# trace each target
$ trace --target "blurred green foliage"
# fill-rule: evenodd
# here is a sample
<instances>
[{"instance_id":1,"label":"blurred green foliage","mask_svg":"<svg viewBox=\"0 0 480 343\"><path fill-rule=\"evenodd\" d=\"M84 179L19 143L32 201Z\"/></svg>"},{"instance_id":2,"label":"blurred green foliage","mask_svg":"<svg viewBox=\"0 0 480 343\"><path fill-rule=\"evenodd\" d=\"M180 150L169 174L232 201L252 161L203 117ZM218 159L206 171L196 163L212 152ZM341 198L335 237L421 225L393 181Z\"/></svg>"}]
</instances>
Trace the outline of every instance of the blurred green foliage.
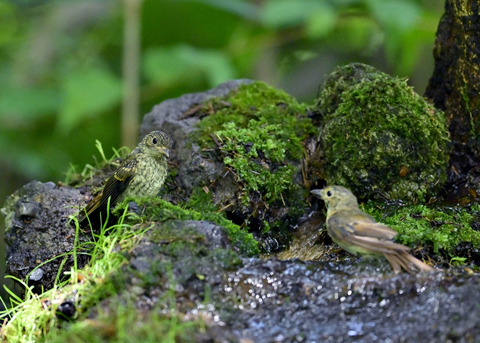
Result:
<instances>
[{"instance_id":1,"label":"blurred green foliage","mask_svg":"<svg viewBox=\"0 0 480 343\"><path fill-rule=\"evenodd\" d=\"M145 113L162 100L189 92L205 90L229 79L247 77L262 80L285 89L301 99L313 99L323 78L334 66L352 61L366 62L399 76L411 76L424 69L425 54L430 57L437 25L442 12L442 4L432 0L277 0L252 1L233 0L144 0L142 8L140 113ZM120 110L122 99L122 83L123 1L0 0L0 164L4 178L2 188L18 187L14 182L23 179L60 180L71 162L80 166L91 161L96 139L100 139L105 147L118 146L120 141ZM421 76L425 85L429 75Z\"/></svg>"}]
</instances>

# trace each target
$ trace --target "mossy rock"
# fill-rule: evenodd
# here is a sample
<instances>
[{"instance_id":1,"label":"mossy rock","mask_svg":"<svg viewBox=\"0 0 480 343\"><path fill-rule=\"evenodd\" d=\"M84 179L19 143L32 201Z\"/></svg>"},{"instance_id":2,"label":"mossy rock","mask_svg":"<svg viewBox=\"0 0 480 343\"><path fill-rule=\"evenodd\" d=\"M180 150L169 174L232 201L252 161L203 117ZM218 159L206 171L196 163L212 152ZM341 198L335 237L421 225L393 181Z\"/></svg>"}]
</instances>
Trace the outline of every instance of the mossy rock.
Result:
<instances>
[{"instance_id":1,"label":"mossy rock","mask_svg":"<svg viewBox=\"0 0 480 343\"><path fill-rule=\"evenodd\" d=\"M309 106L299 102L292 96L263 82L248 80L238 80L228 82L207 92L187 94L177 99L170 99L156 106L150 114L146 115L142 128L142 134L159 129L171 133L176 143L170 161L169 177L162 190L162 196L171 202L201 212L218 212L245 230L252 232L257 240L266 241L274 236L272 246L276 249L284 244L288 244L289 232L297 223L298 219L309 209L308 190L304 187L308 182L303 163L306 143L316 136L316 128L309 116ZM272 250L261 243L268 250Z\"/></svg>"},{"instance_id":2,"label":"mossy rock","mask_svg":"<svg viewBox=\"0 0 480 343\"><path fill-rule=\"evenodd\" d=\"M330 184L339 184L352 188L353 192L361 198L369 198L381 195L389 199L400 199L414 202L423 201L434 194L445 181L449 154L449 136L445 117L442 112L436 109L407 85L406 80L390 76L364 64L354 63L335 70L326 81L317 104L318 110L323 116L323 124L321 130L321 141L325 155L325 179Z\"/></svg>"},{"instance_id":3,"label":"mossy rock","mask_svg":"<svg viewBox=\"0 0 480 343\"><path fill-rule=\"evenodd\" d=\"M121 216L123 212L132 207L132 201L135 205L136 209L141 209L140 213L135 213L135 210L129 212L125 222L131 225L142 223L155 222L164 222L170 220L185 220L208 221L222 227L226 232L233 246L244 254L252 256L259 253L257 242L251 235L218 213L214 212L212 208L203 207L198 210L193 209L190 203L184 208L170 203L159 198L152 198L146 197L144 198L128 198L118 205L114 211L114 215ZM208 202L205 198L203 202Z\"/></svg>"},{"instance_id":4,"label":"mossy rock","mask_svg":"<svg viewBox=\"0 0 480 343\"><path fill-rule=\"evenodd\" d=\"M199 130L194 133L203 148L218 148L225 166L230 167L235 171L242 186L243 200L246 206L252 198L261 196L262 200L271 203L281 198L282 193L289 190L294 182L292 178L303 155L303 142L309 135L314 133L314 128L310 119L306 117L307 106L299 103L291 96L262 82L256 82L240 87L227 98L217 99L206 105L210 108L215 108L215 113L205 117L198 124Z\"/></svg>"},{"instance_id":5,"label":"mossy rock","mask_svg":"<svg viewBox=\"0 0 480 343\"><path fill-rule=\"evenodd\" d=\"M307 114L308 107L284 92L261 82L257 82L241 85L227 96L214 98L204 103L198 112L201 119L196 126L196 130L187 138L192 145L199 144L203 160L220 162L215 175L208 175L197 185L203 188L198 192L192 191L192 195L204 192L203 187L212 194L211 200L218 209L224 208L228 218L256 233L257 239L272 234L283 241L288 241L284 234L292 226L296 224L298 218L309 205L305 202L307 192L302 186L301 162L304 154L304 142L315 134L315 128Z\"/></svg>"}]
</instances>

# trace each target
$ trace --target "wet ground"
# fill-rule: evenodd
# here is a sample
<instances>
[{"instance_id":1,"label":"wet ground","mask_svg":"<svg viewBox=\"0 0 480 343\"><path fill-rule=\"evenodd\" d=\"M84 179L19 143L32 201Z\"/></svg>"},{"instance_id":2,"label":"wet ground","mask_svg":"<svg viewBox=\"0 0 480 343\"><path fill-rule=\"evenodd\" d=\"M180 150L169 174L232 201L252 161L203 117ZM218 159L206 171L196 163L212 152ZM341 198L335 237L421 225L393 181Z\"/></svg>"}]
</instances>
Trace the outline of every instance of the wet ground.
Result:
<instances>
[{"instance_id":1,"label":"wet ground","mask_svg":"<svg viewBox=\"0 0 480 343\"><path fill-rule=\"evenodd\" d=\"M385 260L371 260L344 255L340 262L327 253L322 259L331 261L301 261L297 259L282 261L275 258L242 258L228 249L228 242L222 228L207 222L196 221L174 222L155 228L138 247L125 256L130 262L112 278L122 290L102 302L103 312L135 294L137 302L132 311L138 311L140 317L160 307L166 309L173 306L165 304L165 296L173 286L176 311L186 320L202 320L205 329L198 331L194 341L227 342L438 342L477 341L480 337L480 276L460 269L425 273L411 275L407 273L394 274ZM165 241L176 242L175 246L165 245ZM210 236L206 239L201 238L207 231Z\"/></svg>"}]
</instances>

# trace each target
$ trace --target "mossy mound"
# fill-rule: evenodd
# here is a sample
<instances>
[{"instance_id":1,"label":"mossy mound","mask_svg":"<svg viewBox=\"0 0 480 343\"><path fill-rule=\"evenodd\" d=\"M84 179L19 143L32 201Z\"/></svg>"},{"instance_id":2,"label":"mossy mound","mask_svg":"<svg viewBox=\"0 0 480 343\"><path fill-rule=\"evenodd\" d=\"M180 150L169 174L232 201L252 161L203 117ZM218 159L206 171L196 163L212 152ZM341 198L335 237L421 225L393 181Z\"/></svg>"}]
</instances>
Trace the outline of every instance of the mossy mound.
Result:
<instances>
[{"instance_id":1,"label":"mossy mound","mask_svg":"<svg viewBox=\"0 0 480 343\"><path fill-rule=\"evenodd\" d=\"M293 223L308 205L304 202L307 193L301 186L302 181L301 162L304 152L304 141L315 133L315 128L307 115L307 105L299 103L291 96L262 82L254 82L243 85L225 97L211 99L203 104L202 109L198 110L201 120L190 137L192 144L199 144L205 156L215 156L215 160L220 161L222 170L215 179L203 178L206 182L197 186L205 187L213 194L212 200L218 208L226 208L227 218L233 218L237 224L246 225L254 231L266 233L271 227L282 226L281 230L287 228L289 221Z\"/></svg>"},{"instance_id":2,"label":"mossy mound","mask_svg":"<svg viewBox=\"0 0 480 343\"><path fill-rule=\"evenodd\" d=\"M326 81L317 105L323 116L321 139L326 161L325 170L325 178L328 183L349 186L359 198L370 198L378 193L389 199L401 199L414 202L423 201L434 194L445 181L449 154L449 136L446 121L442 112L437 110L409 87L404 79L389 76L368 65L353 63L335 70Z\"/></svg>"},{"instance_id":3,"label":"mossy mound","mask_svg":"<svg viewBox=\"0 0 480 343\"><path fill-rule=\"evenodd\" d=\"M220 214L213 211L213 208L202 207L200 212L191 208L188 203L185 209L158 198L146 198L131 198L127 199L117 206L114 212L118 217L132 204L130 200L134 201L135 207L142 211L130 211L125 222L131 225L141 223L152 222L164 222L170 220L203 220L215 223L225 229L233 246L241 252L251 256L259 253L257 243L251 235L230 221ZM206 204L208 199L203 199Z\"/></svg>"},{"instance_id":4,"label":"mossy mound","mask_svg":"<svg viewBox=\"0 0 480 343\"><path fill-rule=\"evenodd\" d=\"M306 114L306 105L298 103L294 98L282 91L261 82L255 82L251 84L242 86L225 99L218 99L212 103L206 104L211 108L215 108L215 113L204 118L198 125L199 131L195 134L200 135L200 143L205 148L214 147L213 142L219 148L225 165L234 168L245 187L243 200L248 203L251 192L260 192L263 199L270 203L281 198L281 193L289 189L294 171L293 162L298 162L302 158L304 149L303 142L309 135L314 133L314 128Z\"/></svg>"}]
</instances>

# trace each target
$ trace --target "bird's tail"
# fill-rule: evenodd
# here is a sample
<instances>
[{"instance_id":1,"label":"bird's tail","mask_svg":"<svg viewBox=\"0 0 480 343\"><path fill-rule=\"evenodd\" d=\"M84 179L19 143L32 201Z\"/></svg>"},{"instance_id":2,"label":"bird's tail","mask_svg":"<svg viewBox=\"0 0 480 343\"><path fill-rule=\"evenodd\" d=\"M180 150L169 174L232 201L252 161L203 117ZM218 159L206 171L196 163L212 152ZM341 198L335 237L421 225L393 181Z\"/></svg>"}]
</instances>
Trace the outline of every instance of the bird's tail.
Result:
<instances>
[{"instance_id":1,"label":"bird's tail","mask_svg":"<svg viewBox=\"0 0 480 343\"><path fill-rule=\"evenodd\" d=\"M393 253L384 253L385 258L389 261L395 273L399 273L403 269L411 274L415 271L429 271L433 270L433 268L411 255L405 251L397 251Z\"/></svg>"}]
</instances>

